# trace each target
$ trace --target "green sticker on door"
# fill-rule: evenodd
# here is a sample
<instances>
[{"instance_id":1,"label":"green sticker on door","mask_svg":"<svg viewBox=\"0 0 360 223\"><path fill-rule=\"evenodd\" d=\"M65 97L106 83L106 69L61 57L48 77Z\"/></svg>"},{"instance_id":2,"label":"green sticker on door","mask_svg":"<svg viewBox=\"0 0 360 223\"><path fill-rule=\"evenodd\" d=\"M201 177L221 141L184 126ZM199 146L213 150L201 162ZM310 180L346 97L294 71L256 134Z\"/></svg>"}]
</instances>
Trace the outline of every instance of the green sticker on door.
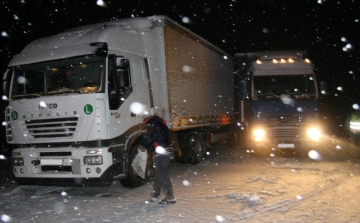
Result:
<instances>
[{"instance_id":1,"label":"green sticker on door","mask_svg":"<svg viewBox=\"0 0 360 223\"><path fill-rule=\"evenodd\" d=\"M84 106L84 113L89 115L90 114L93 112L93 106L89 104L88 104Z\"/></svg>"},{"instance_id":2,"label":"green sticker on door","mask_svg":"<svg viewBox=\"0 0 360 223\"><path fill-rule=\"evenodd\" d=\"M17 120L18 116L18 113L15 111L13 111L11 115L11 116L13 120Z\"/></svg>"}]
</instances>

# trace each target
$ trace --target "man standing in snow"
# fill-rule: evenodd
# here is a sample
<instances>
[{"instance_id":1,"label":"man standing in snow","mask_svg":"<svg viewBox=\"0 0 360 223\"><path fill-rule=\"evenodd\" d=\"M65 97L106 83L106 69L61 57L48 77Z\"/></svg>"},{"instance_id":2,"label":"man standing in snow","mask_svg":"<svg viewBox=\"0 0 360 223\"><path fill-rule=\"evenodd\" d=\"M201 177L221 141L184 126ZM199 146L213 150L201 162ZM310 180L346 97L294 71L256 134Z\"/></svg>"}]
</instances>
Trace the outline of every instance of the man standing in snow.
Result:
<instances>
[{"instance_id":1,"label":"man standing in snow","mask_svg":"<svg viewBox=\"0 0 360 223\"><path fill-rule=\"evenodd\" d=\"M173 194L173 187L170 179L168 174L168 170L173 152L171 145L170 134L168 127L166 125L166 121L157 115L149 116L151 115L147 115L143 117L143 134L141 138L141 146L145 147L152 154L155 173L155 176L153 184L153 190L151 194L150 202L156 202L160 194L162 188L165 196L162 200L159 201L159 204L171 204L177 202Z\"/></svg>"},{"instance_id":2,"label":"man standing in snow","mask_svg":"<svg viewBox=\"0 0 360 223\"><path fill-rule=\"evenodd\" d=\"M354 109L354 111L350 114L348 116L346 122L346 128L350 136L351 142L353 144L358 147L359 145L360 147L360 110L358 109Z\"/></svg>"}]
</instances>

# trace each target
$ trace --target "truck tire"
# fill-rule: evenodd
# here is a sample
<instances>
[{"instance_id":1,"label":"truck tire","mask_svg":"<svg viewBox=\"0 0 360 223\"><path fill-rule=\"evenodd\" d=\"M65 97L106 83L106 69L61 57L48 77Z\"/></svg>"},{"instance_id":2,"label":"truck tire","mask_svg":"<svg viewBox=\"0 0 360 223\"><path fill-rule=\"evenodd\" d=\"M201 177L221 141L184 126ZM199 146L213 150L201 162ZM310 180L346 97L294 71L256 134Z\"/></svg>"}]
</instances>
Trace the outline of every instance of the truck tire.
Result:
<instances>
[{"instance_id":1,"label":"truck tire","mask_svg":"<svg viewBox=\"0 0 360 223\"><path fill-rule=\"evenodd\" d=\"M180 147L182 151L182 158L178 160L178 163L187 164L197 164L201 162L202 161L206 151L206 138L204 133L191 132L189 133L179 135L179 141Z\"/></svg>"},{"instance_id":2,"label":"truck tire","mask_svg":"<svg viewBox=\"0 0 360 223\"><path fill-rule=\"evenodd\" d=\"M228 137L225 139L226 143L227 146L230 147L237 147L239 144L239 140L240 142L239 137L240 137L238 131L240 131L236 128L232 128L232 130Z\"/></svg>"},{"instance_id":3,"label":"truck tire","mask_svg":"<svg viewBox=\"0 0 360 223\"><path fill-rule=\"evenodd\" d=\"M127 162L128 167L127 176L125 179L121 179L119 180L121 184L125 187L137 187L142 186L145 180L139 176L137 174L134 170L131 165L134 159L138 152L138 148L141 146L138 144L137 144L133 146L129 154L128 163Z\"/></svg>"},{"instance_id":4,"label":"truck tire","mask_svg":"<svg viewBox=\"0 0 360 223\"><path fill-rule=\"evenodd\" d=\"M6 185L7 181L7 174L5 169L1 164L0 169L0 187L2 187Z\"/></svg>"},{"instance_id":5,"label":"truck tire","mask_svg":"<svg viewBox=\"0 0 360 223\"><path fill-rule=\"evenodd\" d=\"M12 168L11 164L6 163L2 165L1 163L0 168L0 187L3 187L8 186L11 181L14 180L13 174L12 172Z\"/></svg>"}]
</instances>

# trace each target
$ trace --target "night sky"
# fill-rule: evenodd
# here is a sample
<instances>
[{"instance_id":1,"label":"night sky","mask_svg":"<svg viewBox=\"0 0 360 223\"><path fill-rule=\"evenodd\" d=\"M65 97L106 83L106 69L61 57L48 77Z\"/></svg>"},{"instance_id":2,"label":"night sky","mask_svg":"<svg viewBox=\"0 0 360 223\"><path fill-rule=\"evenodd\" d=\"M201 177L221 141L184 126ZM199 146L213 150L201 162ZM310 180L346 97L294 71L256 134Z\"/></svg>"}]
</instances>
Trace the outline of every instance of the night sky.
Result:
<instances>
[{"instance_id":1,"label":"night sky","mask_svg":"<svg viewBox=\"0 0 360 223\"><path fill-rule=\"evenodd\" d=\"M327 95L323 95L322 100L324 115L334 123L344 122L346 114L351 111L353 103L359 103L360 80L359 54L360 12L359 1L355 0L258 0L248 1L242 0L196 1L183 0L179 1L115 0L108 1L86 0L7 0L2 2L0 17L1 21L0 26L0 70L4 73L7 65L13 55L18 53L29 43L38 38L51 35L73 27L99 22L139 16L165 15L206 39L231 55L235 53L242 52L272 50L307 50L310 59L314 62L319 81L325 81L327 85Z\"/></svg>"}]
</instances>

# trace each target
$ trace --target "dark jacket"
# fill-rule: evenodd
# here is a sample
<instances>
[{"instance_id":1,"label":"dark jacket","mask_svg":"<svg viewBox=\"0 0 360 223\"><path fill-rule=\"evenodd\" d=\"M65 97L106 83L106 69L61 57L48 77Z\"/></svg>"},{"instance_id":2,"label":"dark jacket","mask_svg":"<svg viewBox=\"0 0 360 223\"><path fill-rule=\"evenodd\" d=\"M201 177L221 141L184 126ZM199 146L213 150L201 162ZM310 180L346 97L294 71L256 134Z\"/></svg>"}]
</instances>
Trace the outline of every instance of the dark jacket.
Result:
<instances>
[{"instance_id":1,"label":"dark jacket","mask_svg":"<svg viewBox=\"0 0 360 223\"><path fill-rule=\"evenodd\" d=\"M170 132L169 129L166 124L166 121L158 116L154 115L147 118L143 121L143 134L140 142L142 147L146 148L150 152L154 152L156 147L159 146L164 147L162 148L167 148L171 146Z\"/></svg>"}]
</instances>

